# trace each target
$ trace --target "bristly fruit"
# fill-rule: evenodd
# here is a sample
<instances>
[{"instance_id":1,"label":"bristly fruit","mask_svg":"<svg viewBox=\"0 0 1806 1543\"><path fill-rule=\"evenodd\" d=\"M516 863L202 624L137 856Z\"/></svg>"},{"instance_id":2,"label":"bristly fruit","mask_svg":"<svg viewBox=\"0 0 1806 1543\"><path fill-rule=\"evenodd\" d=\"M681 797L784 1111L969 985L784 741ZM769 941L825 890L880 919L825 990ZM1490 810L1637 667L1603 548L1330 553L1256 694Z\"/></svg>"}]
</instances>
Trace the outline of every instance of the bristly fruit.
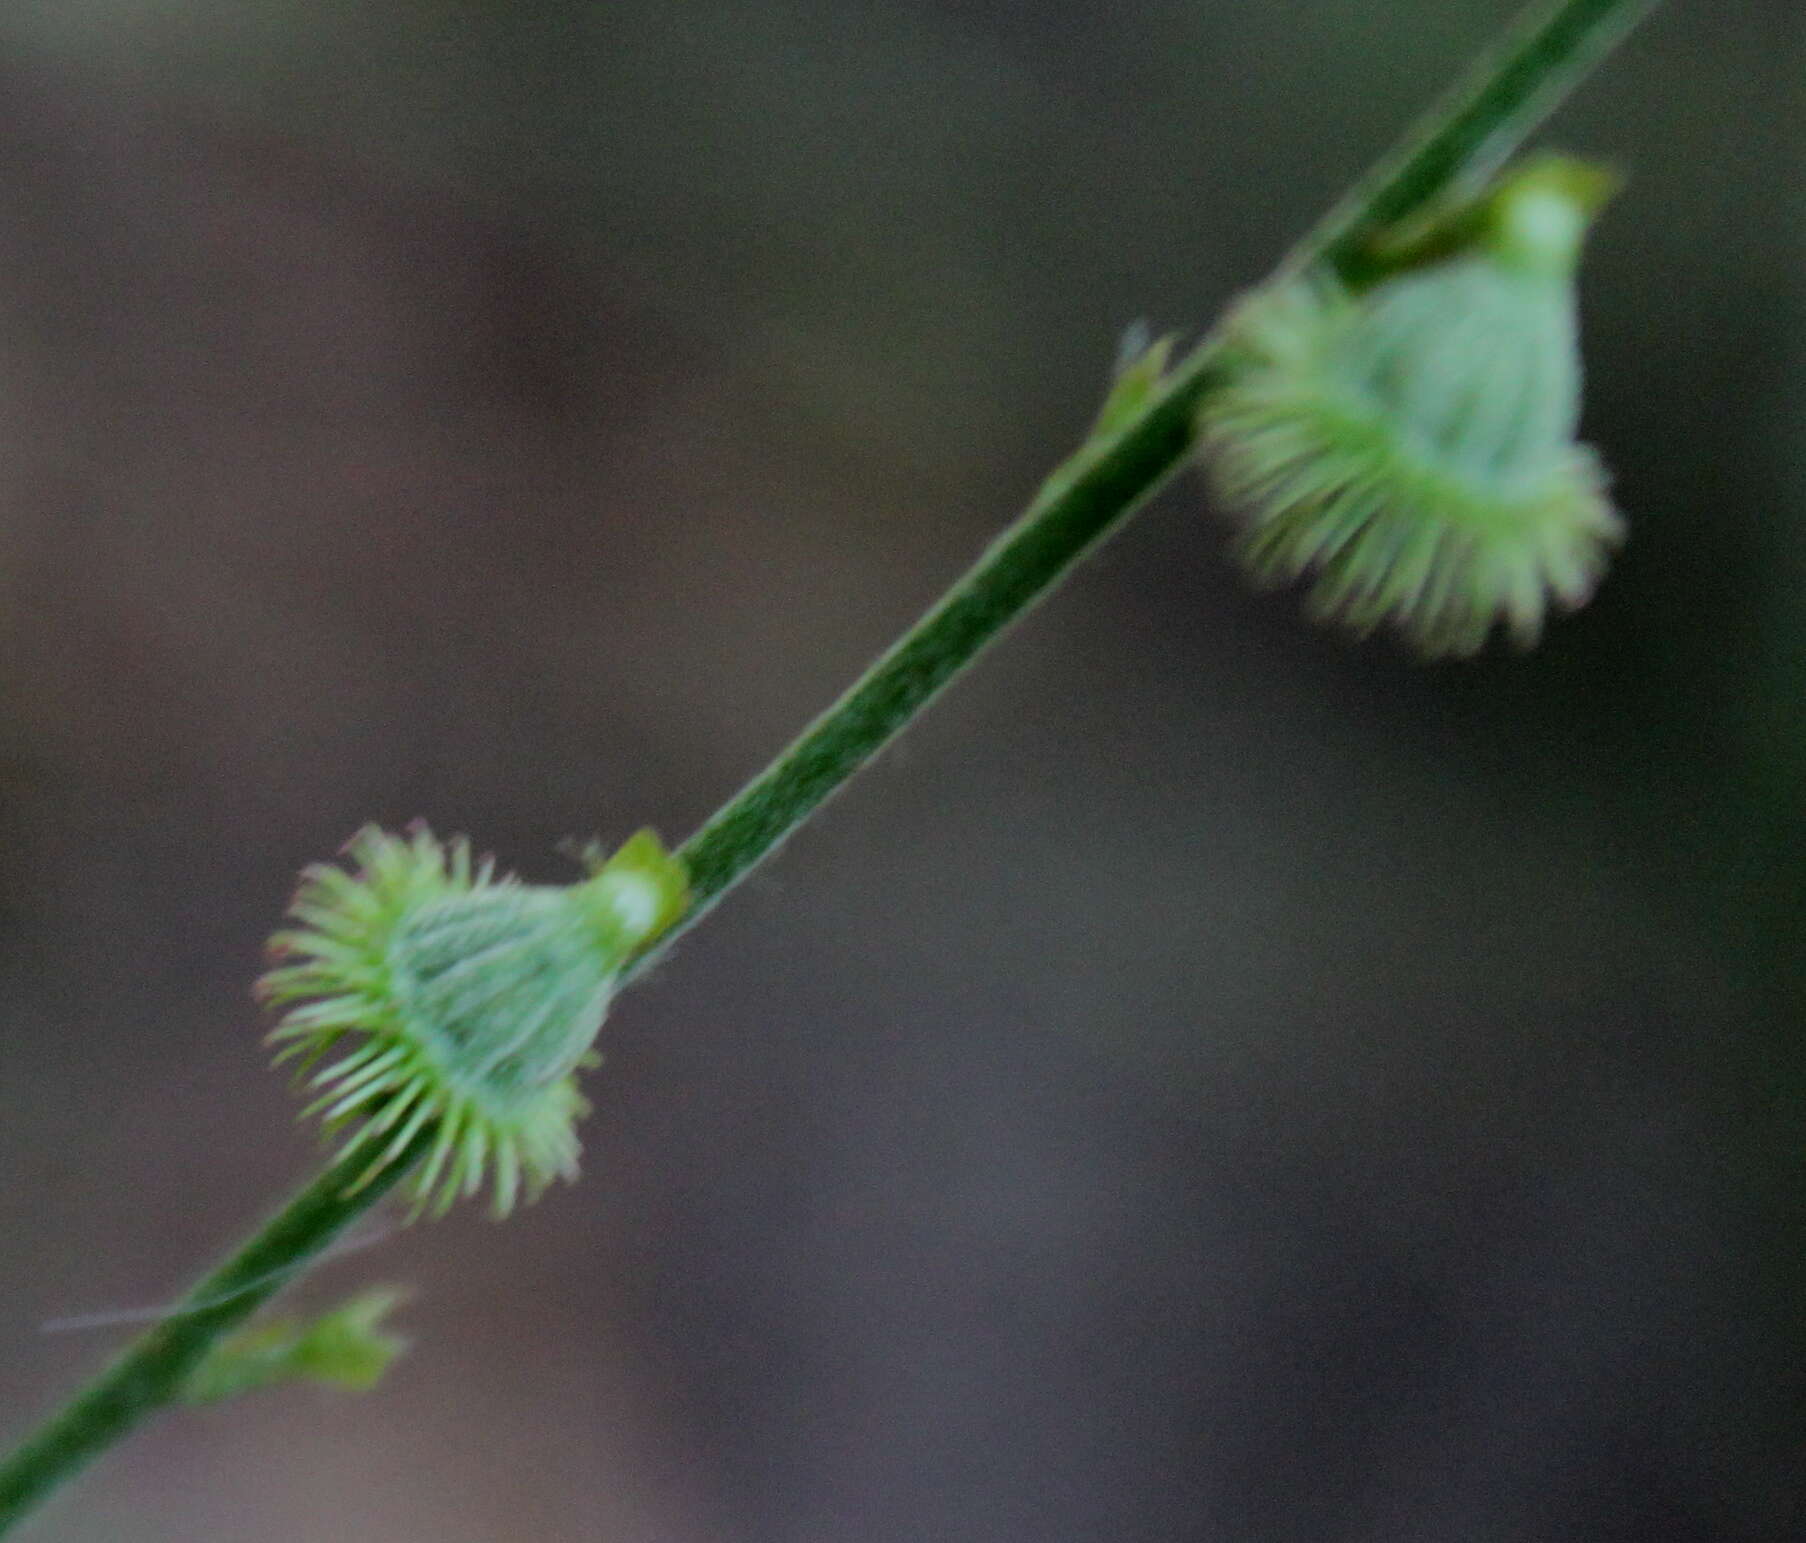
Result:
<instances>
[{"instance_id":1,"label":"bristly fruit","mask_svg":"<svg viewBox=\"0 0 1806 1543\"><path fill-rule=\"evenodd\" d=\"M573 1074L596 1060L593 1047L619 973L637 952L672 925L687 904L686 871L649 831L639 833L606 861L592 851L590 879L568 887L530 886L474 862L463 838L442 844L421 826L404 839L369 827L347 845L350 868L319 864L306 871L289 915L300 925L271 939L274 966L259 984L262 996L288 1009L270 1039L284 1047L277 1060L298 1059L318 1095L304 1114L319 1114L328 1131L346 1133L337 1155L354 1191L420 1142L428 1144L414 1184L417 1208L440 1213L492 1180L494 1214L505 1217L523 1191L530 1199L554 1178L574 1179L579 1151L574 1125L587 1108ZM312 1070L322 1058L343 1050L325 1069Z\"/></svg>"},{"instance_id":2,"label":"bristly fruit","mask_svg":"<svg viewBox=\"0 0 1806 1543\"><path fill-rule=\"evenodd\" d=\"M1232 310L1224 332L1226 383L1206 401L1200 425L1206 471L1220 500L1242 523L1237 555L1257 580L1280 585L1313 574L1309 608L1365 634L1389 623L1428 656L1474 654L1500 620L1521 647L1535 643L1550 608L1572 609L1587 600L1623 530L1595 452L1576 441L1581 395L1574 275L1587 227L1615 186L1608 172L1567 158L1545 156L1506 174L1478 200L1369 244L1357 278L1312 274L1254 292Z\"/></svg>"}]
</instances>

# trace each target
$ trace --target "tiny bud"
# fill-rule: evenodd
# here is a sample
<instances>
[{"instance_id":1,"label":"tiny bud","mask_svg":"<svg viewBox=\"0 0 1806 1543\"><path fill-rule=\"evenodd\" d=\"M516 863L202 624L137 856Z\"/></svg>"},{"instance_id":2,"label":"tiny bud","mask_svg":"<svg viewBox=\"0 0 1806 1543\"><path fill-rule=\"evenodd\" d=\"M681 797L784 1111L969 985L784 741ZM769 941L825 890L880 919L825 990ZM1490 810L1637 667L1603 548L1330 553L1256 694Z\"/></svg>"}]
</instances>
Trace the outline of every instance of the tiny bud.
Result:
<instances>
[{"instance_id":1,"label":"tiny bud","mask_svg":"<svg viewBox=\"0 0 1806 1543\"><path fill-rule=\"evenodd\" d=\"M346 1391L367 1391L376 1386L396 1358L406 1350L408 1341L386 1330L382 1321L405 1298L405 1292L386 1287L369 1289L311 1320L286 1315L253 1324L216 1342L184 1381L179 1395L183 1402L194 1404L218 1401L285 1382L306 1380Z\"/></svg>"}]
</instances>

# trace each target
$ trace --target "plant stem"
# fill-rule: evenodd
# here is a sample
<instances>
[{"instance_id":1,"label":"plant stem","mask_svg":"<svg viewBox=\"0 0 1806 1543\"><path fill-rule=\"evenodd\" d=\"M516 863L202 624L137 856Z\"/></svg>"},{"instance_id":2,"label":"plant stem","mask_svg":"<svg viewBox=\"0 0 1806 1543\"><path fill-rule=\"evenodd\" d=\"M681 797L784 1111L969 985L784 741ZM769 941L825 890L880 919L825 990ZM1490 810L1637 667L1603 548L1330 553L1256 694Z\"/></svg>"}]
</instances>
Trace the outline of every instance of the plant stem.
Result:
<instances>
[{"instance_id":1,"label":"plant stem","mask_svg":"<svg viewBox=\"0 0 1806 1543\"><path fill-rule=\"evenodd\" d=\"M1490 178L1620 42L1660 4L1662 0L1543 0L1530 8L1391 152L1376 163L1283 260L1274 276L1291 277L1320 262L1343 271L1360 267L1363 241L1375 231L1403 220L1443 198L1472 188Z\"/></svg>"},{"instance_id":2,"label":"plant stem","mask_svg":"<svg viewBox=\"0 0 1806 1543\"><path fill-rule=\"evenodd\" d=\"M1085 446L962 578L827 711L678 849L691 874L693 903L680 922L631 968L641 973L889 742L966 666L1183 466L1192 447L1195 414L1217 374L1220 350L1210 335L1174 367L1153 399L1112 433ZM1317 266L1356 269L1366 237L1495 170L1660 0L1544 0L1532 6L1470 72L1281 262L1277 276L1292 276Z\"/></svg>"},{"instance_id":3,"label":"plant stem","mask_svg":"<svg viewBox=\"0 0 1806 1543\"><path fill-rule=\"evenodd\" d=\"M423 1154L430 1143L424 1134L408 1153L350 1196L344 1171L331 1166L298 1192L223 1264L194 1286L180 1302L0 1465L0 1534L20 1520L51 1490L70 1477L150 1413L171 1400L190 1371L223 1333L240 1323L317 1258L354 1221L384 1196Z\"/></svg>"},{"instance_id":4,"label":"plant stem","mask_svg":"<svg viewBox=\"0 0 1806 1543\"><path fill-rule=\"evenodd\" d=\"M1208 337L1174 368L1148 402L1119 426L1085 444L963 578L840 699L679 849L692 877L693 904L678 927L632 966L637 974L681 931L691 927L895 736L990 642L1042 597L1184 464L1192 447L1194 414L1217 376L1218 345ZM355 1195L345 1195L343 1176L331 1168L302 1190L247 1243L0 1465L0 1533L5 1533L43 1497L175 1393L184 1377L222 1333L245 1318L310 1263L356 1218L398 1182L432 1143L431 1130ZM1497 50L1285 258L1282 275L1326 264L1341 270L1358 263L1363 238L1495 168L1659 0L1547 0L1527 13Z\"/></svg>"},{"instance_id":5,"label":"plant stem","mask_svg":"<svg viewBox=\"0 0 1806 1543\"><path fill-rule=\"evenodd\" d=\"M1070 466L1052 477L1023 515L999 537L968 572L833 705L769 766L677 850L690 874L692 904L667 940L696 922L910 722L984 647L1024 613L1182 466L1192 445L1194 413L1212 375L1210 350L1200 348L1126 432L1083 448Z\"/></svg>"}]
</instances>

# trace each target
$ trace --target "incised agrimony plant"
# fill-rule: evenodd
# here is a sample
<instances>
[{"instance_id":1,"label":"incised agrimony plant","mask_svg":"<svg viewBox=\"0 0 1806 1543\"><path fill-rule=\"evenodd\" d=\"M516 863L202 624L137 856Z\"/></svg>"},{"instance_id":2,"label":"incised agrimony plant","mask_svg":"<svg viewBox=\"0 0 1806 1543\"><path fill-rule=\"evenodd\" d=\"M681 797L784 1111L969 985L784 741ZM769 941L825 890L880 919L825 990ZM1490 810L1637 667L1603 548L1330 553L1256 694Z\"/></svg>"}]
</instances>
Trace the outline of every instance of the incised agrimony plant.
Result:
<instances>
[{"instance_id":1,"label":"incised agrimony plant","mask_svg":"<svg viewBox=\"0 0 1806 1543\"><path fill-rule=\"evenodd\" d=\"M367 1293L310 1323L284 1319L233 1332L397 1185L411 1189L416 1215L488 1188L496 1215L576 1169L577 1071L589 1063L608 1000L773 851L988 644L1201 450L1211 482L1241 523L1238 552L1260 580L1311 579L1311 608L1365 632L1388 624L1427 655L1472 653L1501 621L1519 644L1534 642L1549 610L1581 603L1622 531L1596 457L1574 441L1580 403L1572 279L1585 229L1611 187L1605 173L1568 159L1506 164L1528 135L1657 0L1542 0L1429 119L1360 183L1215 332L1174 364L1168 339L1126 360L1090 435L968 573L791 746L672 854L643 832L568 889L525 885L473 860L465 841L367 831L352 839L347 863L308 869L262 990L285 1014L272 1037L315 1094L310 1106L340 1143L328 1167L0 1465L0 1534L149 1413L171 1402L222 1397L296 1376L367 1386L400 1347L380 1324L394 1297Z\"/></svg>"}]
</instances>

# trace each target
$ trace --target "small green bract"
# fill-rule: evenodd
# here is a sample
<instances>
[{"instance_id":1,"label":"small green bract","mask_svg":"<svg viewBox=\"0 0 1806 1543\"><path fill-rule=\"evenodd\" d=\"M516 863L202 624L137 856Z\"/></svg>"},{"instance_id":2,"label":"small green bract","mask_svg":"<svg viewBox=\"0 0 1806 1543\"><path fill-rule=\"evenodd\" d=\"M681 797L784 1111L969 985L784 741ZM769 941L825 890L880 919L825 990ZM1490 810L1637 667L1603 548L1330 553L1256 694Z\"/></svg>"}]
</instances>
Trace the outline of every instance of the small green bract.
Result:
<instances>
[{"instance_id":1,"label":"small green bract","mask_svg":"<svg viewBox=\"0 0 1806 1543\"><path fill-rule=\"evenodd\" d=\"M328 1132L345 1134L334 1161L346 1166L353 1192L422 1141L431 1142L413 1183L417 1208L439 1214L492 1180L494 1214L506 1216L523 1193L531 1199L554 1178L574 1179L580 1150L574 1126L587 1108L573 1074L596 1061L593 1046L621 968L679 917L688 901L684 868L650 832L640 832L605 862L591 854L592 877L569 887L534 886L494 874L491 861L474 864L466 840L442 843L420 826L405 838L366 828L347 847L348 867L318 865L306 870L289 914L300 925L271 939L274 966L258 987L267 1001L288 1008L270 1040L282 1046L277 1061L297 1059L317 1095L303 1115L319 1115Z\"/></svg>"},{"instance_id":2,"label":"small green bract","mask_svg":"<svg viewBox=\"0 0 1806 1543\"><path fill-rule=\"evenodd\" d=\"M189 1404L216 1402L287 1382L308 1381L347 1391L361 1392L374 1388L409 1342L386 1329L384 1319L407 1295L394 1287L373 1288L312 1319L286 1315L252 1325L218 1341L184 1381L178 1395Z\"/></svg>"},{"instance_id":3,"label":"small green bract","mask_svg":"<svg viewBox=\"0 0 1806 1543\"><path fill-rule=\"evenodd\" d=\"M1375 249L1372 275L1361 283L1315 274L1256 291L1238 304L1226 324L1227 385L1211 398L1200 423L1206 469L1219 500L1242 521L1238 557L1259 581L1280 585L1313 574L1310 610L1365 634L1390 623L1427 656L1474 654L1500 620L1521 647L1535 643L1550 607L1573 609L1588 599L1622 530L1597 455L1576 440L1581 397L1574 274L1586 228L1612 187L1609 175L1580 162L1549 156L1506 175L1484 198Z\"/></svg>"}]
</instances>

